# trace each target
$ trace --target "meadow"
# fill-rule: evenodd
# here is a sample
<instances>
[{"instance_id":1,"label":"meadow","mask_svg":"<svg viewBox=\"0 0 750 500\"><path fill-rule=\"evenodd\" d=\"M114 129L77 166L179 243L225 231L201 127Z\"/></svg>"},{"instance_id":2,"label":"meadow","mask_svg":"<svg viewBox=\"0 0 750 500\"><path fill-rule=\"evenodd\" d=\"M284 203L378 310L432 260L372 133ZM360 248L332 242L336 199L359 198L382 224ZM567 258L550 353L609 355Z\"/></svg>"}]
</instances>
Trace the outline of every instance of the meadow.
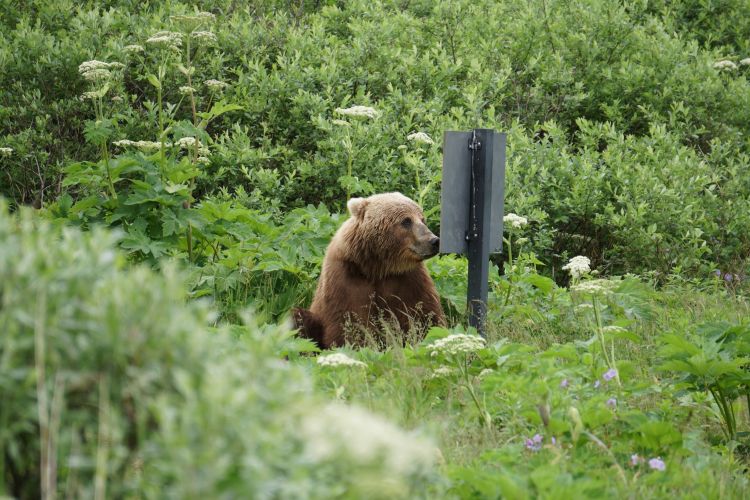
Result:
<instances>
[{"instance_id":1,"label":"meadow","mask_svg":"<svg viewBox=\"0 0 750 500\"><path fill-rule=\"evenodd\" d=\"M750 22L744 0L616 2L602 0L464 1L263 1L246 5L228 0L158 2L32 0L0 6L0 426L0 496L15 498L746 498L750 423L750 143L747 119L750 114ZM486 339L466 327L466 260L446 254L427 261L450 324L404 340L384 326L383 344L321 352L291 329L290 309L309 305L327 243L345 217L347 198L397 190L421 203L432 231L439 231L442 132L482 127L508 132L504 251L492 257Z\"/></svg>"}]
</instances>

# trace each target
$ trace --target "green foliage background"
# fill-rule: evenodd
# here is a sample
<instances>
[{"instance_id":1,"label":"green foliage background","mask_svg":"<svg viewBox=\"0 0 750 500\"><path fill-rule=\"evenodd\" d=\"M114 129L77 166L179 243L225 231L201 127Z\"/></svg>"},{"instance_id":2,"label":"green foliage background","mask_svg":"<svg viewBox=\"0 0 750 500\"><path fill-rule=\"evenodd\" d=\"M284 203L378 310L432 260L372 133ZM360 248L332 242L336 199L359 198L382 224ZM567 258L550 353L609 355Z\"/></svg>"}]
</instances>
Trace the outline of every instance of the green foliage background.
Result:
<instances>
[{"instance_id":1,"label":"green foliage background","mask_svg":"<svg viewBox=\"0 0 750 500\"><path fill-rule=\"evenodd\" d=\"M439 180L440 146L417 149L405 136L423 130L439 141L444 130L489 127L510 132L506 209L530 216L534 224L533 249L553 271L571 255L586 254L613 272L657 271L664 275L676 269L703 274L715 269L745 273L750 241L747 117L750 112L749 65L728 72L712 68L717 60L739 61L750 56L745 2L653 2L557 1L509 2L459 1L261 2L246 6L227 1L200 2L200 8L218 14L217 44L197 67L195 81L216 78L232 83L226 98L243 109L216 119L207 130L213 138L211 162L197 180L197 197L243 188L245 206L277 215L296 207L322 203L335 212L343 209L346 190L338 179L345 174L348 158L332 110L355 104L372 106L382 113L378 120L351 130L358 192L400 190L432 207L440 202L437 182L420 197L414 177ZM128 59L122 49L168 27L167 16L193 10L189 2L77 2L37 0L4 5L0 11L0 90L0 140L17 153L3 162L0 193L20 204L48 204L64 193L62 167L70 162L96 159L98 149L84 140L84 127L94 112L78 98L87 87L75 69L88 59L127 62L118 103L111 103L116 125L113 139L154 140L153 90L143 78L156 65L153 54ZM171 72L165 85L165 101L178 104L176 118L190 114L177 92L180 74Z\"/></svg>"}]
</instances>

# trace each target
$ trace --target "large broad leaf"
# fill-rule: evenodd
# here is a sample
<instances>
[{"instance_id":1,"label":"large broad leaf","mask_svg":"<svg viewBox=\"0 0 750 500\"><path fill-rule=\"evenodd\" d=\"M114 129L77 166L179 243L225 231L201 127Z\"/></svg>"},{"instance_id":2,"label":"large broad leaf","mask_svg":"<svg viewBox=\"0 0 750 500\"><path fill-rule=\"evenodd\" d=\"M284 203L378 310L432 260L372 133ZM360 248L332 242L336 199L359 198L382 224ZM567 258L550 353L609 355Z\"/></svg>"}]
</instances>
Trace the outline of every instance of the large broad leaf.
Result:
<instances>
[{"instance_id":1,"label":"large broad leaf","mask_svg":"<svg viewBox=\"0 0 750 500\"><path fill-rule=\"evenodd\" d=\"M552 292L556 286L555 282L551 279L537 274L532 274L527 275L523 276L522 281L526 282L530 284L540 290L546 294L548 294Z\"/></svg>"}]
</instances>

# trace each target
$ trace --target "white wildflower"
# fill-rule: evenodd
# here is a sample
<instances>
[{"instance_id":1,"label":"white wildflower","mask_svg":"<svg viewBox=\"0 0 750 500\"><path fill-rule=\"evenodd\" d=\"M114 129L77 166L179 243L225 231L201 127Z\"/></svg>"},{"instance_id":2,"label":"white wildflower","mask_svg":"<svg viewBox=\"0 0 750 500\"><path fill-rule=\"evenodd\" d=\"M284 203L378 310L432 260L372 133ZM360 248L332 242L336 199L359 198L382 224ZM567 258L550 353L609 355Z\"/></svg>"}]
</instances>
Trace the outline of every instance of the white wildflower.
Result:
<instances>
[{"instance_id":1,"label":"white wildflower","mask_svg":"<svg viewBox=\"0 0 750 500\"><path fill-rule=\"evenodd\" d=\"M136 44L133 44L123 47L123 50L127 53L133 54L135 53L144 52L145 48L141 45Z\"/></svg>"},{"instance_id":2,"label":"white wildflower","mask_svg":"<svg viewBox=\"0 0 750 500\"><path fill-rule=\"evenodd\" d=\"M198 164L208 165L210 164L210 160L208 157L204 156L199 156L196 160Z\"/></svg>"},{"instance_id":3,"label":"white wildflower","mask_svg":"<svg viewBox=\"0 0 750 500\"><path fill-rule=\"evenodd\" d=\"M334 119L333 118L332 123L336 125L350 127L351 125L348 121L339 119Z\"/></svg>"},{"instance_id":4,"label":"white wildflower","mask_svg":"<svg viewBox=\"0 0 750 500\"><path fill-rule=\"evenodd\" d=\"M219 91L223 90L224 88L228 87L228 84L222 81L214 79L210 79L203 82L210 90Z\"/></svg>"},{"instance_id":5,"label":"white wildflower","mask_svg":"<svg viewBox=\"0 0 750 500\"><path fill-rule=\"evenodd\" d=\"M182 34L178 32L165 31L161 31L156 33L146 40L146 43L163 48L178 48L182 46Z\"/></svg>"},{"instance_id":6,"label":"white wildflower","mask_svg":"<svg viewBox=\"0 0 750 500\"><path fill-rule=\"evenodd\" d=\"M13 151L14 151L13 148L7 147L0 147L0 156L8 157L12 155Z\"/></svg>"},{"instance_id":7,"label":"white wildflower","mask_svg":"<svg viewBox=\"0 0 750 500\"><path fill-rule=\"evenodd\" d=\"M528 224L527 218L519 216L514 213L509 213L503 217L503 222L510 225L514 228L519 228L524 226Z\"/></svg>"},{"instance_id":8,"label":"white wildflower","mask_svg":"<svg viewBox=\"0 0 750 500\"><path fill-rule=\"evenodd\" d=\"M569 272L572 278L578 278L584 274L590 272L590 259L587 257L578 255L570 259L568 263L562 267L562 270L565 270Z\"/></svg>"},{"instance_id":9,"label":"white wildflower","mask_svg":"<svg viewBox=\"0 0 750 500\"><path fill-rule=\"evenodd\" d=\"M581 311L579 310L584 310L593 309L593 304L587 303L583 303L575 306L575 309Z\"/></svg>"},{"instance_id":10,"label":"white wildflower","mask_svg":"<svg viewBox=\"0 0 750 500\"><path fill-rule=\"evenodd\" d=\"M317 364L323 366L337 367L338 366L346 366L367 367L366 363L353 359L345 354L338 352L330 354L318 356L317 360Z\"/></svg>"},{"instance_id":11,"label":"white wildflower","mask_svg":"<svg viewBox=\"0 0 750 500\"><path fill-rule=\"evenodd\" d=\"M615 325L608 325L601 328L604 333L623 333L628 331L628 330L622 327Z\"/></svg>"},{"instance_id":12,"label":"white wildflower","mask_svg":"<svg viewBox=\"0 0 750 500\"><path fill-rule=\"evenodd\" d=\"M469 353L474 352L485 347L486 343L485 339L476 335L460 334L453 334L437 340L430 346L433 350L431 355L436 356L439 352L448 355L453 355L461 353Z\"/></svg>"},{"instance_id":13,"label":"white wildflower","mask_svg":"<svg viewBox=\"0 0 750 500\"><path fill-rule=\"evenodd\" d=\"M217 36L213 32L207 31L193 31L190 36L195 40L200 43L212 44L217 42Z\"/></svg>"},{"instance_id":14,"label":"white wildflower","mask_svg":"<svg viewBox=\"0 0 750 500\"><path fill-rule=\"evenodd\" d=\"M722 61L718 61L713 64L713 68L719 70L733 70L737 69L737 65L733 62L729 60L720 60Z\"/></svg>"},{"instance_id":15,"label":"white wildflower","mask_svg":"<svg viewBox=\"0 0 750 500\"><path fill-rule=\"evenodd\" d=\"M615 283L605 279L598 279L594 280L590 280L581 282L570 287L570 290L583 293L608 293L615 287Z\"/></svg>"},{"instance_id":16,"label":"white wildflower","mask_svg":"<svg viewBox=\"0 0 750 500\"><path fill-rule=\"evenodd\" d=\"M196 27L208 23L213 23L215 20L215 15L209 12L198 12L194 14L182 15L178 15L170 16L170 20L177 23L181 23L184 25Z\"/></svg>"},{"instance_id":17,"label":"white wildflower","mask_svg":"<svg viewBox=\"0 0 750 500\"><path fill-rule=\"evenodd\" d=\"M195 89L193 87L189 86L182 86L180 87L179 88L179 93L185 95L190 95L195 93Z\"/></svg>"},{"instance_id":18,"label":"white wildflower","mask_svg":"<svg viewBox=\"0 0 750 500\"><path fill-rule=\"evenodd\" d=\"M455 371L451 368L446 366L441 366L433 371L429 379L445 378L453 375Z\"/></svg>"},{"instance_id":19,"label":"white wildflower","mask_svg":"<svg viewBox=\"0 0 750 500\"><path fill-rule=\"evenodd\" d=\"M126 139L115 141L114 140L113 145L123 148L129 147L133 147L143 151L148 152L156 150L161 147L161 143L152 141L134 141ZM165 147L172 145L165 142Z\"/></svg>"},{"instance_id":20,"label":"white wildflower","mask_svg":"<svg viewBox=\"0 0 750 500\"><path fill-rule=\"evenodd\" d=\"M380 113L372 107L362 106L354 106L347 108L335 108L334 113L345 116L358 117L364 117L373 119L378 117Z\"/></svg>"},{"instance_id":21,"label":"white wildflower","mask_svg":"<svg viewBox=\"0 0 750 500\"><path fill-rule=\"evenodd\" d=\"M123 98L120 96L114 96L111 98L112 102L118 103L123 102Z\"/></svg>"},{"instance_id":22,"label":"white wildflower","mask_svg":"<svg viewBox=\"0 0 750 500\"><path fill-rule=\"evenodd\" d=\"M111 70L120 69L124 67L121 63L117 62L108 63L106 62L96 60L84 61L79 65L78 70L85 80L96 82L97 81L109 79L111 76Z\"/></svg>"},{"instance_id":23,"label":"white wildflower","mask_svg":"<svg viewBox=\"0 0 750 500\"><path fill-rule=\"evenodd\" d=\"M424 473L433 467L436 458L435 447L428 441L405 431L384 419L370 413L363 409L339 403L331 403L319 410L306 415L300 428L305 441L303 454L312 463L343 459L360 466L375 466L381 463L394 478L405 477L417 473Z\"/></svg>"},{"instance_id":24,"label":"white wildflower","mask_svg":"<svg viewBox=\"0 0 750 500\"><path fill-rule=\"evenodd\" d=\"M423 132L415 132L407 136L407 139L414 142L432 145L434 142L432 138L427 134Z\"/></svg>"},{"instance_id":25,"label":"white wildflower","mask_svg":"<svg viewBox=\"0 0 750 500\"><path fill-rule=\"evenodd\" d=\"M196 141L195 137L183 137L177 141L176 145L182 148L187 149L192 147L195 145Z\"/></svg>"},{"instance_id":26,"label":"white wildflower","mask_svg":"<svg viewBox=\"0 0 750 500\"><path fill-rule=\"evenodd\" d=\"M480 378L480 379L486 376L490 375L496 371L490 368L485 368L478 374L478 378Z\"/></svg>"},{"instance_id":27,"label":"white wildflower","mask_svg":"<svg viewBox=\"0 0 750 500\"><path fill-rule=\"evenodd\" d=\"M750 65L750 57L746 58L745 58L739 61L739 64L743 66L747 66Z\"/></svg>"}]
</instances>

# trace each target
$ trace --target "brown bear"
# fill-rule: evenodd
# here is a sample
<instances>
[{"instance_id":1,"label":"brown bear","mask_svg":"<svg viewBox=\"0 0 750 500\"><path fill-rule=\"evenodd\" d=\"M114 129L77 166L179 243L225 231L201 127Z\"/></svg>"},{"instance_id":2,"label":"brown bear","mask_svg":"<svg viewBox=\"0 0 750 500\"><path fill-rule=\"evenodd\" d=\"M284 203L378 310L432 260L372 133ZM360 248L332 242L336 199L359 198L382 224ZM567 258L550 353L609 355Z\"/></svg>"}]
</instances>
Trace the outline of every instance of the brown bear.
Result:
<instances>
[{"instance_id":1,"label":"brown bear","mask_svg":"<svg viewBox=\"0 0 750 500\"><path fill-rule=\"evenodd\" d=\"M423 329L431 325L445 325L445 319L437 290L423 263L424 260L437 254L439 240L426 226L421 208L413 201L402 194L394 192L374 195L367 198L353 198L346 203L351 217L338 229L326 251L319 281L310 310L297 309L293 317L302 335L316 341L323 349L345 344L345 327L349 325L374 331L382 320L393 321L404 334L413 326Z\"/></svg>"}]
</instances>

